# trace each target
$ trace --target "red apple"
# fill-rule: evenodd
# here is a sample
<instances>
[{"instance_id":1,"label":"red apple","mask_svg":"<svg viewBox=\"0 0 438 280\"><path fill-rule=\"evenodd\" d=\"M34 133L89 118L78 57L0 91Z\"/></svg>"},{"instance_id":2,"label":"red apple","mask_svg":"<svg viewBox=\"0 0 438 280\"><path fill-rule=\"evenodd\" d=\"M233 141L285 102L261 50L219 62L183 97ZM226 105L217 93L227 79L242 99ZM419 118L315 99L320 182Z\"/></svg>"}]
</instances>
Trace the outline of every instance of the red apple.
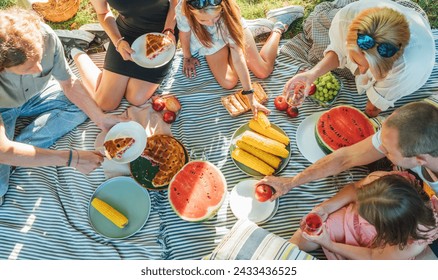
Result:
<instances>
[{"instance_id":1,"label":"red apple","mask_svg":"<svg viewBox=\"0 0 438 280\"><path fill-rule=\"evenodd\" d=\"M281 111L283 111L287 110L288 106L287 101L285 97L286 96L280 95L281 96L277 96L274 101L275 108Z\"/></svg>"},{"instance_id":2,"label":"red apple","mask_svg":"<svg viewBox=\"0 0 438 280\"><path fill-rule=\"evenodd\" d=\"M255 197L258 201L263 202L267 201L268 200L272 197L273 193L272 187L266 184L260 184L259 186L258 184L255 190Z\"/></svg>"},{"instance_id":3,"label":"red apple","mask_svg":"<svg viewBox=\"0 0 438 280\"><path fill-rule=\"evenodd\" d=\"M153 100L152 106L155 111L162 111L165 107L166 106L165 101L161 98L157 98Z\"/></svg>"},{"instance_id":4,"label":"red apple","mask_svg":"<svg viewBox=\"0 0 438 280\"><path fill-rule=\"evenodd\" d=\"M175 112L170 111L166 111L163 115L163 120L167 123L172 123L176 120L176 116Z\"/></svg>"},{"instance_id":5,"label":"red apple","mask_svg":"<svg viewBox=\"0 0 438 280\"><path fill-rule=\"evenodd\" d=\"M297 107L290 106L290 108L289 106L286 112L289 117L294 118L298 116L299 112Z\"/></svg>"},{"instance_id":6,"label":"red apple","mask_svg":"<svg viewBox=\"0 0 438 280\"><path fill-rule=\"evenodd\" d=\"M309 96L314 94L316 91L316 85L312 83L310 87L310 89L308 93Z\"/></svg>"}]
</instances>

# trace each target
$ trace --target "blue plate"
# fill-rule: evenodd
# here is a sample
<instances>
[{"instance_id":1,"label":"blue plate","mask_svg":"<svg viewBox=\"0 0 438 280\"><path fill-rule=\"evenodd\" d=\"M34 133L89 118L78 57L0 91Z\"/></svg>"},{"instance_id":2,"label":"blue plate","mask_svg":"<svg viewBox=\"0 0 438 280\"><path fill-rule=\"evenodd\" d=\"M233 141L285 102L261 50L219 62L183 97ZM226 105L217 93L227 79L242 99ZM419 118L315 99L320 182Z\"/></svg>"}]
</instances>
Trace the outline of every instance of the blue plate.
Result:
<instances>
[{"instance_id":1,"label":"blue plate","mask_svg":"<svg viewBox=\"0 0 438 280\"><path fill-rule=\"evenodd\" d=\"M102 235L109 238L120 239L126 238L133 235L143 227L148 219L150 213L151 205L150 197L148 191L142 187L133 179L129 177L116 177L111 179L110 179L98 187L90 199L88 215L91 224L96 231ZM92 206L91 205L91 201L96 197L103 200L128 218L128 225L122 229L118 227L105 217Z\"/></svg>"}]
</instances>

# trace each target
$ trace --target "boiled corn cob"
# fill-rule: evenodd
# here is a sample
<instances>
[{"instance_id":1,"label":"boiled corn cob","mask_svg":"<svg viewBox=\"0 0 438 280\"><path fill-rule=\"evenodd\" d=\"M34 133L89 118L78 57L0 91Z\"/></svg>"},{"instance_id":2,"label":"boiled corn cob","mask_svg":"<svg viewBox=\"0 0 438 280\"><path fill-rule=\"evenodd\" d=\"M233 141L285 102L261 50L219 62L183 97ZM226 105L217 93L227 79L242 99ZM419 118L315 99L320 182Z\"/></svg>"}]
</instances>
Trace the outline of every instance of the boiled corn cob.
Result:
<instances>
[{"instance_id":1,"label":"boiled corn cob","mask_svg":"<svg viewBox=\"0 0 438 280\"><path fill-rule=\"evenodd\" d=\"M284 144L275 140L269 138L262 135L249 130L246 130L242 135L241 140L245 142L266 152L279 156L283 158L287 158L289 154L288 150L286 149Z\"/></svg>"},{"instance_id":2,"label":"boiled corn cob","mask_svg":"<svg viewBox=\"0 0 438 280\"><path fill-rule=\"evenodd\" d=\"M265 113L261 111L258 111L257 114L257 121L260 126L265 129L267 129L272 126L271 125L269 120Z\"/></svg>"},{"instance_id":3,"label":"boiled corn cob","mask_svg":"<svg viewBox=\"0 0 438 280\"><path fill-rule=\"evenodd\" d=\"M288 137L279 131L271 127L264 129L258 122L254 120L250 120L249 123L249 127L253 130L269 138L280 142L286 145L288 145L290 141L289 137Z\"/></svg>"},{"instance_id":4,"label":"boiled corn cob","mask_svg":"<svg viewBox=\"0 0 438 280\"><path fill-rule=\"evenodd\" d=\"M257 171L264 175L271 175L273 174L275 170L270 166L256 157L250 154L239 148L237 148L233 150L232 154L232 158L248 167Z\"/></svg>"},{"instance_id":5,"label":"boiled corn cob","mask_svg":"<svg viewBox=\"0 0 438 280\"><path fill-rule=\"evenodd\" d=\"M240 140L239 139L236 143L237 147L255 156L261 160L267 163L276 170L278 168L281 162L280 158L274 155L261 150L244 142Z\"/></svg>"},{"instance_id":6,"label":"boiled corn cob","mask_svg":"<svg viewBox=\"0 0 438 280\"><path fill-rule=\"evenodd\" d=\"M94 208L113 223L118 227L120 228L124 228L128 223L128 219L122 214L111 206L105 202L96 197L92 200L91 204Z\"/></svg>"}]
</instances>

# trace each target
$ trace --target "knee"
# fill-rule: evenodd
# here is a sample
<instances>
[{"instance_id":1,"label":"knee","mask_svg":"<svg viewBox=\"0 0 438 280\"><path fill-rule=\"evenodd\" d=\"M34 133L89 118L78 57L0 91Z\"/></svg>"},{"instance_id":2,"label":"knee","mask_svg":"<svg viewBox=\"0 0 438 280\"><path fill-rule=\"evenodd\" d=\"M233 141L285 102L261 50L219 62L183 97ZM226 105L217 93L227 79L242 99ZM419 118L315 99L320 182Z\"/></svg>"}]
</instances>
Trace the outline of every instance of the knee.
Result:
<instances>
[{"instance_id":1,"label":"knee","mask_svg":"<svg viewBox=\"0 0 438 280\"><path fill-rule=\"evenodd\" d=\"M259 71L253 71L253 73L257 78L261 79L265 79L269 77L272 73L273 69L272 67L268 68L259 69Z\"/></svg>"},{"instance_id":2,"label":"knee","mask_svg":"<svg viewBox=\"0 0 438 280\"><path fill-rule=\"evenodd\" d=\"M112 111L116 109L120 104L120 102L116 102L112 100L99 100L101 101L96 101L98 107L102 109L104 111Z\"/></svg>"},{"instance_id":3,"label":"knee","mask_svg":"<svg viewBox=\"0 0 438 280\"><path fill-rule=\"evenodd\" d=\"M135 94L127 94L126 97L129 103L135 106L140 106L147 102L152 95L153 94L153 90L152 92L139 92Z\"/></svg>"},{"instance_id":4,"label":"knee","mask_svg":"<svg viewBox=\"0 0 438 280\"><path fill-rule=\"evenodd\" d=\"M228 90L232 89L237 85L238 79L230 79L226 80L218 81L218 82L221 86L223 88Z\"/></svg>"}]
</instances>

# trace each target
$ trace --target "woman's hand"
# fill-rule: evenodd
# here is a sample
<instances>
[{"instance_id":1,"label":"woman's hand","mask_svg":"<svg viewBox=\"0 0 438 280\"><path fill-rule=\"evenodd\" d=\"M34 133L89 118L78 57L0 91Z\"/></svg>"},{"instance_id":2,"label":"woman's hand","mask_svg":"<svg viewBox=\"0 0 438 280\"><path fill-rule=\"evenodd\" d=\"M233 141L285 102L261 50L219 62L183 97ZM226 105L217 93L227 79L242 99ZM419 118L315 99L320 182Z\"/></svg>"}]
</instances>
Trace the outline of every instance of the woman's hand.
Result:
<instances>
[{"instance_id":1,"label":"woman's hand","mask_svg":"<svg viewBox=\"0 0 438 280\"><path fill-rule=\"evenodd\" d=\"M98 151L83 151L77 150L73 152L75 153L75 155L72 160L72 166L77 170L85 174L89 173L95 169L101 166L101 164L103 161L103 155Z\"/></svg>"},{"instance_id":2,"label":"woman's hand","mask_svg":"<svg viewBox=\"0 0 438 280\"><path fill-rule=\"evenodd\" d=\"M187 58L183 58L183 74L188 78L196 77L196 66L200 65L200 63L198 59L194 57L191 57Z\"/></svg>"},{"instance_id":3,"label":"woman's hand","mask_svg":"<svg viewBox=\"0 0 438 280\"><path fill-rule=\"evenodd\" d=\"M305 72L303 72L296 75L287 81L284 87L283 91L283 95L287 98L289 97L289 94L294 92L297 87L297 85L303 85L304 87L304 92L305 96L307 96L310 90L311 85L316 79L311 70Z\"/></svg>"},{"instance_id":4,"label":"woman's hand","mask_svg":"<svg viewBox=\"0 0 438 280\"><path fill-rule=\"evenodd\" d=\"M269 115L271 111L257 101L256 98L252 98L251 109L253 113L255 119L257 119L257 115L258 111L262 111L263 112L267 115Z\"/></svg>"},{"instance_id":5,"label":"woman's hand","mask_svg":"<svg viewBox=\"0 0 438 280\"><path fill-rule=\"evenodd\" d=\"M116 49L120 54L125 61L128 60L133 61L131 55L136 52L133 50L128 42L124 40L121 40L118 44Z\"/></svg>"}]
</instances>

